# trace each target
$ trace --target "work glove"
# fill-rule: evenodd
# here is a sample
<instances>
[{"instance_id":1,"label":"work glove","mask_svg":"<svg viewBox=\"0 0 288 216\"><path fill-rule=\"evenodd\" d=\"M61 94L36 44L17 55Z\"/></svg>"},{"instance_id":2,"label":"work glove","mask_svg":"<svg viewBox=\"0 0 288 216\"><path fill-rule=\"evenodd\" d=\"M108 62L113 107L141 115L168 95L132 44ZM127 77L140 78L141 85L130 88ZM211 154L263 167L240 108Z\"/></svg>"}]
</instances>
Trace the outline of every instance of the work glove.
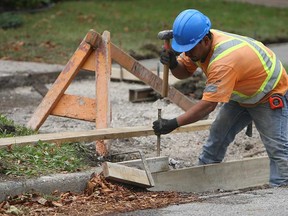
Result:
<instances>
[{"instance_id":1,"label":"work glove","mask_svg":"<svg viewBox=\"0 0 288 216\"><path fill-rule=\"evenodd\" d=\"M176 118L170 120L161 118L159 121L159 119L153 122L153 126L152 127L156 135L167 134L171 132L177 128L179 127L178 123Z\"/></svg>"},{"instance_id":2,"label":"work glove","mask_svg":"<svg viewBox=\"0 0 288 216\"><path fill-rule=\"evenodd\" d=\"M160 62L165 65L168 65L171 70L177 67L178 63L178 61L177 61L175 52L173 50L169 50L163 49L160 54Z\"/></svg>"}]
</instances>

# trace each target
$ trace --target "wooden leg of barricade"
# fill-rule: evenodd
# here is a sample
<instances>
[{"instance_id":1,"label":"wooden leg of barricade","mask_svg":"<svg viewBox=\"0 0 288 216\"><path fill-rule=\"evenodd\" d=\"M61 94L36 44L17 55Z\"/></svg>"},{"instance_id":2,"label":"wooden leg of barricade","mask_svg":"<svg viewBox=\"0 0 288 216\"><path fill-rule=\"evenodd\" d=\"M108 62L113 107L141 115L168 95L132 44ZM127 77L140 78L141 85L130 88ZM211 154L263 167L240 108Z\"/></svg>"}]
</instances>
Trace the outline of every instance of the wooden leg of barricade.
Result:
<instances>
[{"instance_id":1,"label":"wooden leg of barricade","mask_svg":"<svg viewBox=\"0 0 288 216\"><path fill-rule=\"evenodd\" d=\"M95 74L96 80L96 129L109 128L110 126L111 119L110 110L110 96L109 91L110 87L111 69L111 62L110 39L110 34L107 30L102 35L102 41L99 45L98 49L97 49L95 54L96 62ZM96 151L98 155L103 156L108 155L107 141L101 140L96 140Z\"/></svg>"},{"instance_id":2,"label":"wooden leg of barricade","mask_svg":"<svg viewBox=\"0 0 288 216\"><path fill-rule=\"evenodd\" d=\"M45 121L62 97L72 81L78 73L82 66L95 48L101 39L95 31L89 31L86 36L83 40L78 48L68 62L61 73L59 75L57 79L47 93L37 108L29 122L27 123L27 127L32 128L30 129L38 130Z\"/></svg>"}]
</instances>

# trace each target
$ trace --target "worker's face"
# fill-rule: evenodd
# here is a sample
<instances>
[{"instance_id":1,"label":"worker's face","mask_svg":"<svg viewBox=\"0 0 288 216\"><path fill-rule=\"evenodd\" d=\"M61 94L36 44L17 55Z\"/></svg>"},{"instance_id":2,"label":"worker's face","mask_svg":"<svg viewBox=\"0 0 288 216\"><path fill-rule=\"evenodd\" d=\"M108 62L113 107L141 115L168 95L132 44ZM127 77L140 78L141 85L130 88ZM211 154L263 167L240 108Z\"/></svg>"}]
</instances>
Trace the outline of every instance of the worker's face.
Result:
<instances>
[{"instance_id":1,"label":"worker's face","mask_svg":"<svg viewBox=\"0 0 288 216\"><path fill-rule=\"evenodd\" d=\"M186 52L185 51L185 55L189 57L191 60L195 62L199 61L204 62L208 54L209 50L208 50L209 48L207 43L207 39L205 36L194 48Z\"/></svg>"}]
</instances>

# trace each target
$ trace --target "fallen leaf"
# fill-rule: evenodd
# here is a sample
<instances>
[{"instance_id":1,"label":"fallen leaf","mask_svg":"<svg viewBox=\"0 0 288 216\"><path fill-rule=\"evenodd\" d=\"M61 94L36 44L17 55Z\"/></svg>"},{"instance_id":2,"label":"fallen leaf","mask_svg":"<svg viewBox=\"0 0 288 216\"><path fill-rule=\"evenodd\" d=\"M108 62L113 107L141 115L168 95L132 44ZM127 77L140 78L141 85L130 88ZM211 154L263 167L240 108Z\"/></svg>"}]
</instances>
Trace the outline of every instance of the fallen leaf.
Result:
<instances>
[{"instance_id":1,"label":"fallen leaf","mask_svg":"<svg viewBox=\"0 0 288 216\"><path fill-rule=\"evenodd\" d=\"M25 42L23 41L18 41L12 44L13 51L14 50L15 51L19 51L25 44Z\"/></svg>"},{"instance_id":2,"label":"fallen leaf","mask_svg":"<svg viewBox=\"0 0 288 216\"><path fill-rule=\"evenodd\" d=\"M5 213L15 215L19 215L24 213L19 209L14 206L9 206L11 207L7 210L6 211Z\"/></svg>"},{"instance_id":3,"label":"fallen leaf","mask_svg":"<svg viewBox=\"0 0 288 216\"><path fill-rule=\"evenodd\" d=\"M44 198L42 197L38 199L37 202L42 205L46 205L48 201Z\"/></svg>"},{"instance_id":4,"label":"fallen leaf","mask_svg":"<svg viewBox=\"0 0 288 216\"><path fill-rule=\"evenodd\" d=\"M58 207L62 207L63 205L61 203L54 201L52 201L52 205Z\"/></svg>"}]
</instances>

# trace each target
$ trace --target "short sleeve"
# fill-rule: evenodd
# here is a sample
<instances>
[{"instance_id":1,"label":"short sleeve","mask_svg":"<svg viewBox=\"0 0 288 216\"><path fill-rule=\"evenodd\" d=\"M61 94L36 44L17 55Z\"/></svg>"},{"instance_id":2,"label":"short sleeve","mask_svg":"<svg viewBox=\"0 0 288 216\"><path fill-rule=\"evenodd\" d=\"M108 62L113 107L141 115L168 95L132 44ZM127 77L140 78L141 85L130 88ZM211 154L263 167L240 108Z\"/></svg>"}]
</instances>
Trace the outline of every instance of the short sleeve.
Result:
<instances>
[{"instance_id":1,"label":"short sleeve","mask_svg":"<svg viewBox=\"0 0 288 216\"><path fill-rule=\"evenodd\" d=\"M237 75L235 71L230 67L225 65L218 65L213 67L213 64L212 67L208 69L206 85L203 94L202 100L204 100L214 102L228 102L230 98L237 80Z\"/></svg>"},{"instance_id":2,"label":"short sleeve","mask_svg":"<svg viewBox=\"0 0 288 216\"><path fill-rule=\"evenodd\" d=\"M188 72L193 73L195 72L198 67L192 60L183 53L182 53L178 56L177 61L178 61L182 63L184 65Z\"/></svg>"}]
</instances>

